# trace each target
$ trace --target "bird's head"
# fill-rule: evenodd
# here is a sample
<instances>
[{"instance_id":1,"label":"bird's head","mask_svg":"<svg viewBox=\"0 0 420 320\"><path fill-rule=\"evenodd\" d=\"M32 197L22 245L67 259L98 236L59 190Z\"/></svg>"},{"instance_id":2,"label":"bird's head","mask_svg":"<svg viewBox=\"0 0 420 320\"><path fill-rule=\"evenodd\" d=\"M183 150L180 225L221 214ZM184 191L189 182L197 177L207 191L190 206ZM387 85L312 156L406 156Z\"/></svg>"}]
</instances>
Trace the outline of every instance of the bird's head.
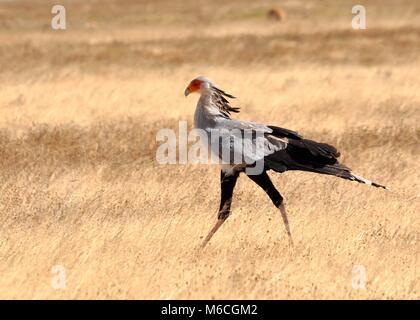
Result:
<instances>
[{"instance_id":1,"label":"bird's head","mask_svg":"<svg viewBox=\"0 0 420 320\"><path fill-rule=\"evenodd\" d=\"M191 93L197 92L202 94L211 89L212 83L208 78L201 76L192 80L185 90L184 94L185 94L186 97Z\"/></svg>"}]
</instances>

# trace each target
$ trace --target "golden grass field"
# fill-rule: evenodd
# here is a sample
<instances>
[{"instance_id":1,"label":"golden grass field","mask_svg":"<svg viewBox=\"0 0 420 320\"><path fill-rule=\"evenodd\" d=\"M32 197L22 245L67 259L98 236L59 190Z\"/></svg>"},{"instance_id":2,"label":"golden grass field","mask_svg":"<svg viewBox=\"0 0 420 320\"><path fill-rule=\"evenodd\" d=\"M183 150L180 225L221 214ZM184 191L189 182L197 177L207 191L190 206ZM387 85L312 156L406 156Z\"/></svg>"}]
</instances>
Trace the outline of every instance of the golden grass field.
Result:
<instances>
[{"instance_id":1,"label":"golden grass field","mask_svg":"<svg viewBox=\"0 0 420 320\"><path fill-rule=\"evenodd\" d=\"M282 1L122 0L62 0L67 10L67 31L53 31L50 26L52 1L0 1L0 171L1 177L0 298L67 299L419 299L420 295L420 216L420 2L416 0L392 1L308 1L286 0ZM215 165L159 165L155 159L156 133L160 128L178 128L178 120L188 120L190 125L198 96L183 97L183 92L190 79L204 74L238 98L232 104L241 107L240 118L291 128L310 138L334 144L342 152L342 161L363 176L392 187L390 192L332 177L296 172L270 175L286 200L295 247L291 249L279 214L263 191L245 177L240 177L234 197L232 214L204 251L197 249L216 219L219 202L219 168ZM367 8L367 30L351 29L351 7L358 2ZM287 21L278 23L267 20L265 12L279 2L287 14ZM352 288L353 268L359 264L366 268L366 289ZM53 266L62 265L66 272L66 289L53 289Z\"/></svg>"}]
</instances>

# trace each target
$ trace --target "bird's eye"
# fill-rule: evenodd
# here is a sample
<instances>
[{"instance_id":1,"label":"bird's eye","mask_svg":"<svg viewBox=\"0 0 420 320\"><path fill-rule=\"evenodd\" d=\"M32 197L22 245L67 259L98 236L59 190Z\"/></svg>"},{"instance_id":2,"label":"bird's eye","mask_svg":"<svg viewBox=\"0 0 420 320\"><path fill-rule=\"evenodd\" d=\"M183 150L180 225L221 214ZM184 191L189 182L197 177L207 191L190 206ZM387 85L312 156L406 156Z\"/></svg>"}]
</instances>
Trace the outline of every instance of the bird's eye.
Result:
<instances>
[{"instance_id":1,"label":"bird's eye","mask_svg":"<svg viewBox=\"0 0 420 320\"><path fill-rule=\"evenodd\" d=\"M199 85L201 84L197 81L194 81L192 84L192 86L197 87L201 86Z\"/></svg>"}]
</instances>

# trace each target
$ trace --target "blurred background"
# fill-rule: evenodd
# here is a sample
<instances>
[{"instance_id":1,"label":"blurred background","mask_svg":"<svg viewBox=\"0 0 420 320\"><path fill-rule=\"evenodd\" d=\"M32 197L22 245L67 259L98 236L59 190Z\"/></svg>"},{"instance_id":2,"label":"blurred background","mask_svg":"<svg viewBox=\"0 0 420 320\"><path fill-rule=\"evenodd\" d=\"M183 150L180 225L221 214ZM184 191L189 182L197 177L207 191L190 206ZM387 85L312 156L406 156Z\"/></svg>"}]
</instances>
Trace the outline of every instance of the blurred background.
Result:
<instances>
[{"instance_id":1,"label":"blurred background","mask_svg":"<svg viewBox=\"0 0 420 320\"><path fill-rule=\"evenodd\" d=\"M0 298L218 298L222 299L335 298L419 298L419 174L420 126L420 2L416 0L331 0L237 1L169 0L63 0L58 3L66 8L66 30L51 29L53 0L0 0L0 187L1 193ZM342 161L364 176L392 188L390 193L336 179L295 172L271 176L289 205L291 229L297 244L293 251L288 246L279 216L264 193L241 177L234 199L232 216L203 254L195 249L216 218L219 193L219 169L215 166L186 165L162 166L155 161L157 129L178 127L178 120L192 121L197 96L183 97L183 91L190 80L203 74L237 97L231 104L241 107L240 119L269 123L296 130L307 137L336 145L342 154ZM366 8L366 30L352 30L352 7L358 3ZM365 290L352 288L352 272L354 265L364 265L368 276ZM67 287L56 290L51 284L57 264L64 267Z\"/></svg>"}]
</instances>

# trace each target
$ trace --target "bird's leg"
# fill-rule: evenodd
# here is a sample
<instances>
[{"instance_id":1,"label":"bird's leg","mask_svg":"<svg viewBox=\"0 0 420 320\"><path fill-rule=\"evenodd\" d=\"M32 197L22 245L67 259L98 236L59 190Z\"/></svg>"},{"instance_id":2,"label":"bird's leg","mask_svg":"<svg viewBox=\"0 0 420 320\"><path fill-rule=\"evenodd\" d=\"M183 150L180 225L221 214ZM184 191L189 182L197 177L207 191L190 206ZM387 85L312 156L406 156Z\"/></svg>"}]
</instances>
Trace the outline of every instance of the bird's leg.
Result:
<instances>
[{"instance_id":1,"label":"bird's leg","mask_svg":"<svg viewBox=\"0 0 420 320\"><path fill-rule=\"evenodd\" d=\"M212 237L224 222L227 219L218 219L218 220L215 225L210 231L206 238L204 240L201 246L201 248L204 248L210 240Z\"/></svg>"},{"instance_id":2,"label":"bird's leg","mask_svg":"<svg viewBox=\"0 0 420 320\"><path fill-rule=\"evenodd\" d=\"M293 240L290 229L288 220L286 211L284 202L282 202L279 207L280 212L286 229L286 231L288 235L290 243L292 246L294 245Z\"/></svg>"},{"instance_id":3,"label":"bird's leg","mask_svg":"<svg viewBox=\"0 0 420 320\"><path fill-rule=\"evenodd\" d=\"M293 241L291 233L285 207L284 205L283 198L273 184L266 171L265 171L259 175L248 175L248 177L264 190L270 198L275 206L279 209L289 238L290 243L293 245Z\"/></svg>"},{"instance_id":4,"label":"bird's leg","mask_svg":"<svg viewBox=\"0 0 420 320\"><path fill-rule=\"evenodd\" d=\"M233 171L228 173L221 170L221 199L219 211L218 216L218 220L205 239L200 247L204 248L209 241L216 232L228 217L230 215L232 199L233 191L236 184L237 179L239 175L239 172L233 170Z\"/></svg>"}]
</instances>

